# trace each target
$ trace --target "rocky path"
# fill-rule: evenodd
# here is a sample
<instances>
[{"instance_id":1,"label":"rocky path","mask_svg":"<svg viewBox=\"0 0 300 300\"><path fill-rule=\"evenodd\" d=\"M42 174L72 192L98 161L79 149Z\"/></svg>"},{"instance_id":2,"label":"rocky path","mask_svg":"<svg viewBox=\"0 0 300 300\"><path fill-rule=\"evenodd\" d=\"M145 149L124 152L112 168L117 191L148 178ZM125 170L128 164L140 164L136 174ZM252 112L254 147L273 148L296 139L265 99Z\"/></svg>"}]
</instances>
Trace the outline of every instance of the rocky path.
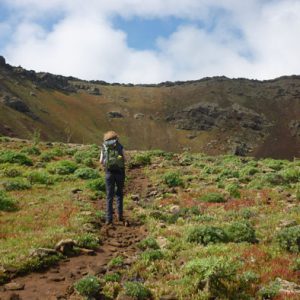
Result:
<instances>
[{"instance_id":1,"label":"rocky path","mask_svg":"<svg viewBox=\"0 0 300 300\"><path fill-rule=\"evenodd\" d=\"M69 257L47 270L29 274L25 276L13 279L10 283L4 286L0 286L0 300L15 300L19 299L26 300L35 300L82 299L74 293L73 286L74 282L88 274L96 275L105 274L107 270L107 264L113 258L120 255L124 257L124 261L125 267L131 264L138 250L135 244L146 236L146 231L140 223L132 220L130 213L126 212L125 216L129 223L129 227L128 224L117 223L112 227L107 228L103 226L98 234L102 237L103 243L92 255L85 254L74 257ZM134 170L129 173L130 179L129 184L125 189L131 193L141 191L145 191L147 186L146 178L142 176L139 170Z\"/></svg>"}]
</instances>

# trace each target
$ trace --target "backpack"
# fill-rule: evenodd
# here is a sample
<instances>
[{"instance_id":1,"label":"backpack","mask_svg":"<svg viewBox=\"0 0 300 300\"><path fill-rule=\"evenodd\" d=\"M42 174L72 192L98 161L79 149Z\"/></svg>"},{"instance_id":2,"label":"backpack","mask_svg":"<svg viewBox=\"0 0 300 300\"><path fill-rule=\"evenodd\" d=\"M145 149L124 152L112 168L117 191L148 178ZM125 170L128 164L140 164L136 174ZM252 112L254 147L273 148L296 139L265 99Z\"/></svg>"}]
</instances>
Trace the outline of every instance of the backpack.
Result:
<instances>
[{"instance_id":1,"label":"backpack","mask_svg":"<svg viewBox=\"0 0 300 300\"><path fill-rule=\"evenodd\" d=\"M103 147L104 163L106 169L110 171L117 171L123 169L124 169L125 165L124 160L122 153L122 148L121 144L116 140L118 139L111 139L113 140L108 140L103 143Z\"/></svg>"}]
</instances>

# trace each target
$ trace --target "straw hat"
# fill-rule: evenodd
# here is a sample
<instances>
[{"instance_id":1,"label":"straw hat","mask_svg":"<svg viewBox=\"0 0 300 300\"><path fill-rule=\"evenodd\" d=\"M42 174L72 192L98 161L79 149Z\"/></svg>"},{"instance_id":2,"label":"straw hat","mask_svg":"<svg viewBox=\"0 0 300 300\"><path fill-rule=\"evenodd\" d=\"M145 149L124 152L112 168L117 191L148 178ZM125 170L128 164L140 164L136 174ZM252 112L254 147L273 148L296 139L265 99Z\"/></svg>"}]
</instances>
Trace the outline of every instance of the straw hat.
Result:
<instances>
[{"instance_id":1,"label":"straw hat","mask_svg":"<svg viewBox=\"0 0 300 300\"><path fill-rule=\"evenodd\" d=\"M109 131L105 133L104 136L103 140L106 141L111 139L118 138L118 134L116 132L112 131Z\"/></svg>"}]
</instances>

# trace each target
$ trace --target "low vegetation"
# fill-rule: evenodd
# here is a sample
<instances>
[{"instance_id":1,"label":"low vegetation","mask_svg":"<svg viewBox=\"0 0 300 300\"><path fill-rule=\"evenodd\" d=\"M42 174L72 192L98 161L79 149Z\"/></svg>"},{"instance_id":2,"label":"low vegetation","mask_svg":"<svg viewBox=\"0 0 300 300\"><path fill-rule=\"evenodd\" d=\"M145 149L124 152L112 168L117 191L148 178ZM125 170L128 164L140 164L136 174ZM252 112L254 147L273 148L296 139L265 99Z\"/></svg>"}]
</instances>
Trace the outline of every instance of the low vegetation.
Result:
<instances>
[{"instance_id":1,"label":"low vegetation","mask_svg":"<svg viewBox=\"0 0 300 300\"><path fill-rule=\"evenodd\" d=\"M74 287L78 294L85 298L102 297L116 299L119 294L137 299L159 299L165 297L180 299L285 299L280 286L281 279L299 285L300 219L299 209L300 191L300 160L289 161L285 160L241 158L234 156L209 156L186 153L180 154L168 153L158 150L151 151L129 153L128 167L140 170L129 170L126 184L130 184L132 174L138 171L143 177L144 190L139 191L139 198L130 189L125 198L126 213L144 224L148 235L137 244L138 252L132 263L128 264L126 256L117 255L108 262L106 274L99 276L88 275L75 283ZM21 273L39 269L43 265L53 264L61 258L54 255L45 260L30 258L29 254L32 249L40 247L52 247L62 238L73 238L81 248L97 249L102 242L97 230L87 230L94 224L104 219L104 212L95 210L93 200L104 200L105 182L103 171L99 171L98 153L99 149L96 145L89 146L56 144L49 146L40 142L36 145L26 144L26 152L23 143L7 139L0 143L0 216L1 220L0 239L0 265L4 268L16 268ZM0 267L0 282L6 281ZM36 146L40 153L31 149Z\"/></svg>"}]
</instances>

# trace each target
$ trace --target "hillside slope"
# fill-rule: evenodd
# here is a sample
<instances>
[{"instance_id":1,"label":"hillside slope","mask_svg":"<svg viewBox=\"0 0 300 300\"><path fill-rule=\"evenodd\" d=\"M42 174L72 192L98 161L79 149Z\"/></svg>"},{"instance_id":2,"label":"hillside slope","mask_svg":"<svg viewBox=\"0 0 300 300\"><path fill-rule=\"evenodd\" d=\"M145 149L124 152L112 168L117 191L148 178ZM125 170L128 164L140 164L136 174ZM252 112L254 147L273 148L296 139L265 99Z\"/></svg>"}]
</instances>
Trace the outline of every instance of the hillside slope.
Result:
<instances>
[{"instance_id":1,"label":"hillside slope","mask_svg":"<svg viewBox=\"0 0 300 300\"><path fill-rule=\"evenodd\" d=\"M300 155L300 76L283 77L267 81L261 81L221 77L205 78L197 81L179 82L167 82L157 85L108 84L102 81L84 81L71 77L58 76L47 73L37 73L6 64L5 59L0 56L0 134L30 139L35 131L40 131L42 140L81 143L100 143L103 133L111 128L120 133L126 148L143 150L159 148L168 151L177 151L188 150L210 154L231 153L259 156L270 156L278 158L291 158Z\"/></svg>"}]
</instances>

